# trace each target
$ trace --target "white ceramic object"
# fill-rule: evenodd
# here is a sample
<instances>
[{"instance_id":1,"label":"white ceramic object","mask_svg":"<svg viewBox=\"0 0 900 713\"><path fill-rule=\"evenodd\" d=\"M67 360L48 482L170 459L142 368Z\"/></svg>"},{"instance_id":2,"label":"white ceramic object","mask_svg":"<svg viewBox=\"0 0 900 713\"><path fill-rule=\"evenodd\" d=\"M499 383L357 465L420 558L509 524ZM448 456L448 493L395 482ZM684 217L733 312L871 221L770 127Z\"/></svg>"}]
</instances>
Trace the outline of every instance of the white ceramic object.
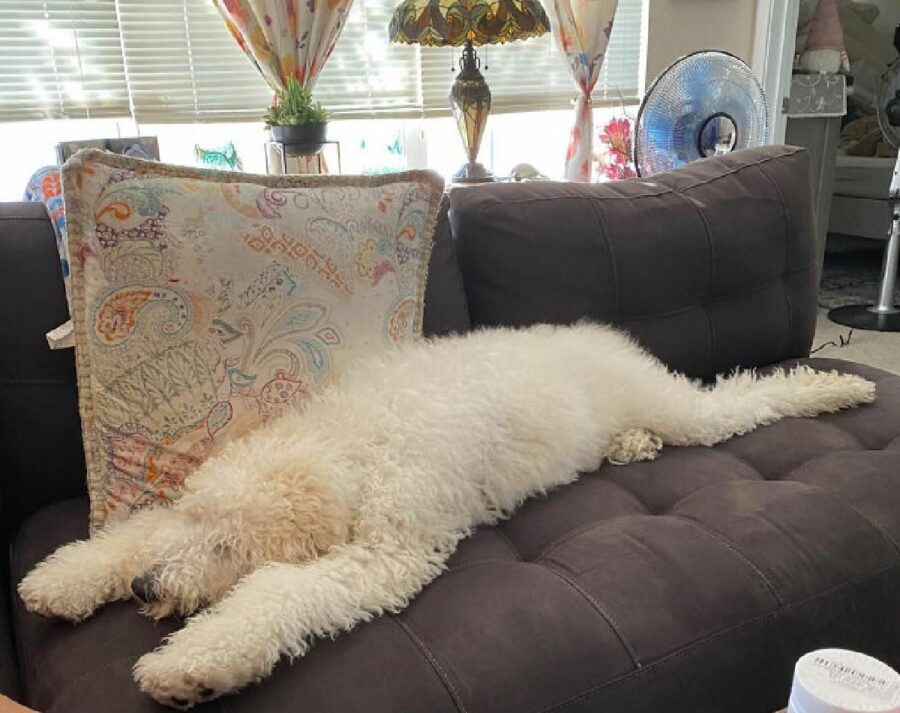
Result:
<instances>
[{"instance_id":1,"label":"white ceramic object","mask_svg":"<svg viewBox=\"0 0 900 713\"><path fill-rule=\"evenodd\" d=\"M838 649L823 649L803 655L796 664L788 713L900 713L900 675L889 666L874 658L860 653Z\"/></svg>"}]
</instances>

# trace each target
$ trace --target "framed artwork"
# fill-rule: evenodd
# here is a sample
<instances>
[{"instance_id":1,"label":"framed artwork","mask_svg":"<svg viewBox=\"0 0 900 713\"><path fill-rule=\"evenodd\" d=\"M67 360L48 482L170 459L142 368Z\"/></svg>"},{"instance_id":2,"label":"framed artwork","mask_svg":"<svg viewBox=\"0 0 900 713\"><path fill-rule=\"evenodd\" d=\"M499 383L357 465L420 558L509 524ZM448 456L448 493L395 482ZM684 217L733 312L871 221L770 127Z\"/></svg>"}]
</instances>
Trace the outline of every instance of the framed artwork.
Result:
<instances>
[{"instance_id":1,"label":"framed artwork","mask_svg":"<svg viewBox=\"0 0 900 713\"><path fill-rule=\"evenodd\" d=\"M111 138L61 142L56 145L57 164L61 165L79 150L83 148L95 148L135 158L160 161L160 157L157 137L151 136L135 137Z\"/></svg>"}]
</instances>

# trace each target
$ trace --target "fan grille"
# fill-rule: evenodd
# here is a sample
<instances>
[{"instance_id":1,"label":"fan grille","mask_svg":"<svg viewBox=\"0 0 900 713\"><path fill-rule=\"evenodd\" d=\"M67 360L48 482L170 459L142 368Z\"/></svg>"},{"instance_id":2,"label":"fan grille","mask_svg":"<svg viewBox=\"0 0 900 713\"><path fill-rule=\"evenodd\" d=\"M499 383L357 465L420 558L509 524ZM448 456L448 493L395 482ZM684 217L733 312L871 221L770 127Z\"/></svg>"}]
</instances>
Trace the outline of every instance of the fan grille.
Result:
<instances>
[{"instance_id":1,"label":"fan grille","mask_svg":"<svg viewBox=\"0 0 900 713\"><path fill-rule=\"evenodd\" d=\"M635 161L639 174L645 176L673 169L703 157L699 147L699 134L710 118L718 114L729 116L738 129L734 150L762 145L766 141L768 130L768 113L764 93L756 77L745 63L728 53L704 51L681 58L666 70L654 83L646 95L637 120L635 136Z\"/></svg>"}]
</instances>

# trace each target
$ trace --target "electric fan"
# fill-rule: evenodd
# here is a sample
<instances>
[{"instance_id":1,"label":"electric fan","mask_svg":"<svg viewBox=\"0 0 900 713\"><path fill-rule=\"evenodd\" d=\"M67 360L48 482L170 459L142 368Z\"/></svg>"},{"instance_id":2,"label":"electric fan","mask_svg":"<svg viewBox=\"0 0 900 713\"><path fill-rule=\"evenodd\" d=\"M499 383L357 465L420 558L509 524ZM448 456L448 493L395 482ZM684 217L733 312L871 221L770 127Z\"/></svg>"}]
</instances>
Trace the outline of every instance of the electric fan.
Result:
<instances>
[{"instance_id":1,"label":"electric fan","mask_svg":"<svg viewBox=\"0 0 900 713\"><path fill-rule=\"evenodd\" d=\"M895 306L894 300L900 251L900 154L894 169L889 196L892 203L892 223L885 253L877 303L873 305L861 305L840 307L829 311L829 318L836 323L861 329L895 332L900 331L900 308ZM883 79L877 108L880 127L887 140L895 147L900 148L900 58L887 71ZM900 27L898 28L893 41L900 53Z\"/></svg>"},{"instance_id":2,"label":"electric fan","mask_svg":"<svg viewBox=\"0 0 900 713\"><path fill-rule=\"evenodd\" d=\"M639 175L646 176L676 168L696 160L764 144L767 138L768 114L763 90L750 68L737 57L721 51L702 51L680 58L658 77L647 92L640 108L636 124L634 147L636 168Z\"/></svg>"}]
</instances>

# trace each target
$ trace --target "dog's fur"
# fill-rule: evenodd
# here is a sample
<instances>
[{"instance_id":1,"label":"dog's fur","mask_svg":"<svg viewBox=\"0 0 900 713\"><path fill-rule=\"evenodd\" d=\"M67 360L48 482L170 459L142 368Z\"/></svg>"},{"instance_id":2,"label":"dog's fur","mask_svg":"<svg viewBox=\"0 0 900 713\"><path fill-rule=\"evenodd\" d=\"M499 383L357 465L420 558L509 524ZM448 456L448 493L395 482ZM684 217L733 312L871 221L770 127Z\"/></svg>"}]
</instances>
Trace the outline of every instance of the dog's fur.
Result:
<instances>
[{"instance_id":1,"label":"dog's fur","mask_svg":"<svg viewBox=\"0 0 900 713\"><path fill-rule=\"evenodd\" d=\"M420 342L367 360L295 415L285 416L235 442L197 469L174 506L143 511L85 541L66 545L38 566L18 585L25 604L33 612L80 622L106 601L137 597L148 615L189 614L208 607L136 664L133 674L142 689L161 702L181 708L224 694L267 676L281 655L303 656L314 637L335 635L386 611L397 612L440 572L457 543L476 527L509 516L526 498L573 481L579 472L596 469L603 458L622 463L654 458L662 445L711 445L787 416L812 416L874 400L874 385L861 377L817 372L804 367L763 377L741 372L708 389L672 373L618 331L584 324L576 326L482 331L463 337Z\"/></svg>"}]
</instances>

